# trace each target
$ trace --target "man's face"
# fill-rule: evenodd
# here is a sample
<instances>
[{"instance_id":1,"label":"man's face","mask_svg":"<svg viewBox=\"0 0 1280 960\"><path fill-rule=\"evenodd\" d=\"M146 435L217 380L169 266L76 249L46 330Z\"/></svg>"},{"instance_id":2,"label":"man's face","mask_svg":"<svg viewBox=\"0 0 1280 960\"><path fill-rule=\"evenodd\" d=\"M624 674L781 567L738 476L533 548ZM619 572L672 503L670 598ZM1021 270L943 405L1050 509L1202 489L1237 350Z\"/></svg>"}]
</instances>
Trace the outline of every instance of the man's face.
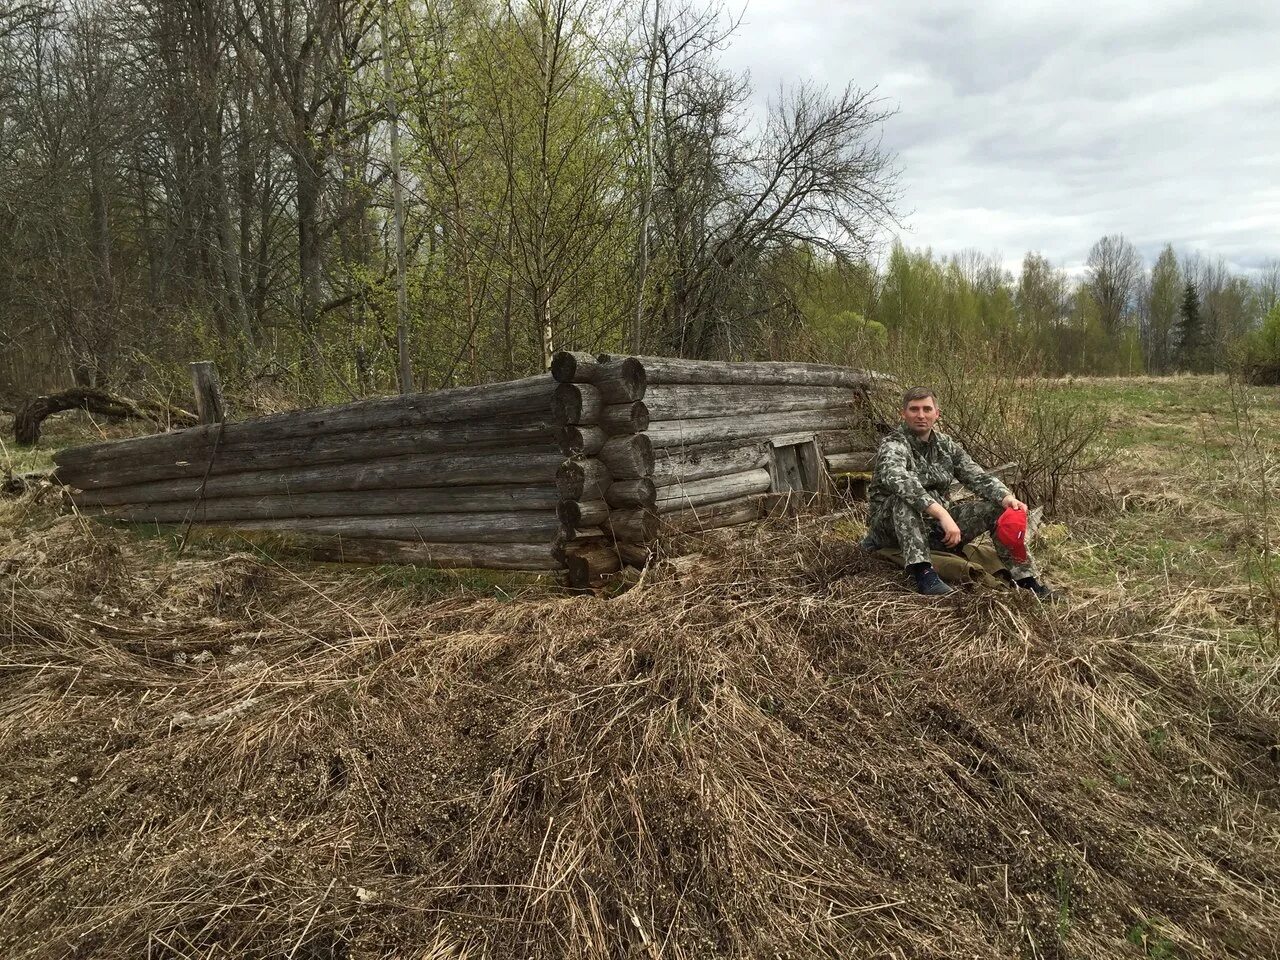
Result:
<instances>
[{"instance_id":1,"label":"man's face","mask_svg":"<svg viewBox=\"0 0 1280 960\"><path fill-rule=\"evenodd\" d=\"M915 435L923 439L929 435L941 415L934 398L927 398L919 400L911 400L901 411L902 420Z\"/></svg>"}]
</instances>

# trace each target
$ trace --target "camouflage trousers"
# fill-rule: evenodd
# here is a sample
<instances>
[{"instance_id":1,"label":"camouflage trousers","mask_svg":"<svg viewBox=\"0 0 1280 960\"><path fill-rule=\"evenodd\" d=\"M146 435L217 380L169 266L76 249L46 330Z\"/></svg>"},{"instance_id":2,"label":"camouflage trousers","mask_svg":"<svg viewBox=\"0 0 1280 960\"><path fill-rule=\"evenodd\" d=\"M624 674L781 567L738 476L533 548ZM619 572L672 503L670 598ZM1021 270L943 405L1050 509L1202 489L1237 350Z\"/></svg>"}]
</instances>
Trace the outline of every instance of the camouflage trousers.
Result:
<instances>
[{"instance_id":1,"label":"camouflage trousers","mask_svg":"<svg viewBox=\"0 0 1280 960\"><path fill-rule=\"evenodd\" d=\"M1015 579L1036 575L1033 560L1028 552L1028 563L1018 564L994 535L995 523L1004 510L1002 505L980 500L967 500L948 506L948 511L961 531L961 543L952 548L944 547L940 524L900 498L894 498L884 503L871 521L864 545L874 549L898 546L903 556L905 565L930 562L930 550L954 550L985 533L990 533L996 554Z\"/></svg>"}]
</instances>

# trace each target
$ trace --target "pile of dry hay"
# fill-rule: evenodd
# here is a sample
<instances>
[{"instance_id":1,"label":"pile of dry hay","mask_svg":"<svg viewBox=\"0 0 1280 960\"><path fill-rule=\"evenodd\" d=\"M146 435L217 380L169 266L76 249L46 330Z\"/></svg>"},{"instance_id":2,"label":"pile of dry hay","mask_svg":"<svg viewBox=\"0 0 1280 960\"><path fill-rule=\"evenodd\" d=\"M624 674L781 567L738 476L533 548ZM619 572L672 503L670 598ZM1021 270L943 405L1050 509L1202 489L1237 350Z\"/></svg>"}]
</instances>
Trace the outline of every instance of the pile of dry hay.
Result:
<instances>
[{"instance_id":1,"label":"pile of dry hay","mask_svg":"<svg viewBox=\"0 0 1280 960\"><path fill-rule=\"evenodd\" d=\"M1051 610L996 592L924 602L820 522L770 530L700 560L651 568L640 585L615 598L538 594L506 600L459 594L427 602L366 572L285 566L248 555L178 559L68 517L43 534L0 545L0 792L0 951L4 956L536 958L565 957L1265 957L1280 954L1278 712L1266 680L1230 673L1200 635L1146 609L1114 610L1095 602Z\"/></svg>"}]
</instances>

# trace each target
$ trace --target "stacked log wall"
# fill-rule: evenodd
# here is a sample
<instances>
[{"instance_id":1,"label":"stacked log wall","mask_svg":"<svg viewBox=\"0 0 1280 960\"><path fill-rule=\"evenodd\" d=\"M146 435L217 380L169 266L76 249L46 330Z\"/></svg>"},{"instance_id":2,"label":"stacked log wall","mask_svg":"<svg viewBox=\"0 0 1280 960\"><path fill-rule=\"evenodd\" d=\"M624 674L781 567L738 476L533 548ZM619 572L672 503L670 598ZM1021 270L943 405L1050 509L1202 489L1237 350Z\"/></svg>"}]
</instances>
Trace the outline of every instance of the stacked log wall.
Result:
<instances>
[{"instance_id":1,"label":"stacked log wall","mask_svg":"<svg viewBox=\"0 0 1280 960\"><path fill-rule=\"evenodd\" d=\"M829 365L777 362L751 363L708 362L668 358L637 357L646 385L644 399L650 420L646 432L655 451L655 506L664 530L681 532L742 524L761 518L772 498L771 453L773 446L815 441L829 475L869 466L875 442L866 395L876 376L867 372Z\"/></svg>"},{"instance_id":2,"label":"stacked log wall","mask_svg":"<svg viewBox=\"0 0 1280 960\"><path fill-rule=\"evenodd\" d=\"M551 373L556 382L556 411L566 443L582 436L581 453L562 467L560 515L568 521L584 518L599 520L600 536L586 537L565 546L565 560L570 584L583 586L647 555L648 547L657 532L656 491L651 479L655 452L644 431L649 425L649 414L644 399L646 387L643 368L632 358L596 357L585 353L559 352L552 358Z\"/></svg>"},{"instance_id":3,"label":"stacked log wall","mask_svg":"<svg viewBox=\"0 0 1280 960\"><path fill-rule=\"evenodd\" d=\"M294 411L241 422L216 423L154 436L61 451L55 457L58 479L72 488L73 503L86 514L123 522L214 526L237 531L279 531L296 538L321 557L363 562L406 562L439 567L478 566L500 569L549 570L565 568L564 545L585 537L600 520L599 512L575 518L572 528L560 517L560 473L568 453L579 454L594 438L563 436L554 382L543 375L509 382L364 401L336 407Z\"/></svg>"},{"instance_id":4,"label":"stacked log wall","mask_svg":"<svg viewBox=\"0 0 1280 960\"><path fill-rule=\"evenodd\" d=\"M761 515L776 480L770 452L774 445L815 440L831 473L870 469L874 440L865 400L871 376L849 368L793 363L725 363L561 352L553 358L550 376L284 413L242 422L209 424L155 436L67 450L56 455L59 479L73 488L73 501L86 514L132 523L201 524L240 530L285 531L314 545L317 554L352 560L521 569L565 569L572 584L584 585L627 564L643 564L660 529L683 531L744 523Z\"/></svg>"}]
</instances>

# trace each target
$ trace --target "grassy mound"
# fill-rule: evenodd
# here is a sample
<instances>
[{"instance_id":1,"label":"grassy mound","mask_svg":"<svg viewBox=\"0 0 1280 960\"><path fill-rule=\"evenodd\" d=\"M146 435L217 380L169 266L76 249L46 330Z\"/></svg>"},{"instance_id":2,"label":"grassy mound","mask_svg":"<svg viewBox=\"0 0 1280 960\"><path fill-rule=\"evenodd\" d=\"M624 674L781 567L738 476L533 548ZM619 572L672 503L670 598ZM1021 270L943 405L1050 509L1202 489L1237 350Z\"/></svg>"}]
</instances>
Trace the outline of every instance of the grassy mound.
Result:
<instances>
[{"instance_id":1,"label":"grassy mound","mask_svg":"<svg viewBox=\"0 0 1280 960\"><path fill-rule=\"evenodd\" d=\"M1270 957L1280 951L1279 713L1266 661L1223 657L1168 606L1081 601L1050 610L1000 591L923 602L839 535L829 521L803 521L649 570L640 584L614 597L413 588L387 574L283 566L261 555L160 557L157 546L66 519L0 546L0 792L0 948L6 957L584 958L829 957Z\"/></svg>"}]
</instances>

